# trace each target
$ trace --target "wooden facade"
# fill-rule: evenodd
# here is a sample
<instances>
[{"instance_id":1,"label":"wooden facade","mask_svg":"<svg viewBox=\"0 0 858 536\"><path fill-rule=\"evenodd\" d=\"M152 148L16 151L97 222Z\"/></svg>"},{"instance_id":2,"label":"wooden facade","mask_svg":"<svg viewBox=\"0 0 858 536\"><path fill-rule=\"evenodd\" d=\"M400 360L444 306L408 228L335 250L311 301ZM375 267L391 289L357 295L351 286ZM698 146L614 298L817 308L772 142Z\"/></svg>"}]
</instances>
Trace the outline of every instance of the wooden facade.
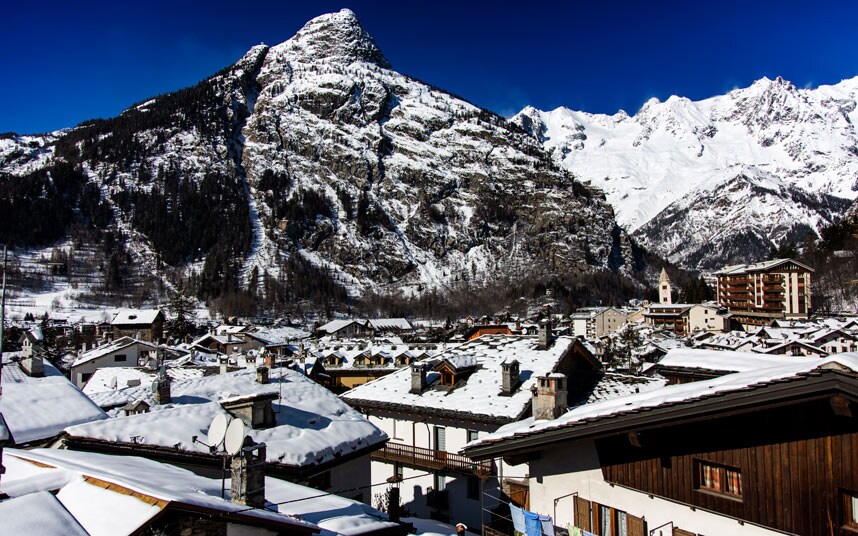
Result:
<instances>
[{"instance_id":1,"label":"wooden facade","mask_svg":"<svg viewBox=\"0 0 858 536\"><path fill-rule=\"evenodd\" d=\"M856 534L844 528L849 514L844 507L846 497L858 491L858 417L856 405L840 396L813 400L796 406L782 407L731 417L636 433L633 442L628 434L597 440L597 447L604 477L606 481L745 521L791 533L813 535ZM701 468L706 466L739 471L741 494L710 491L701 480Z\"/></svg>"}]
</instances>

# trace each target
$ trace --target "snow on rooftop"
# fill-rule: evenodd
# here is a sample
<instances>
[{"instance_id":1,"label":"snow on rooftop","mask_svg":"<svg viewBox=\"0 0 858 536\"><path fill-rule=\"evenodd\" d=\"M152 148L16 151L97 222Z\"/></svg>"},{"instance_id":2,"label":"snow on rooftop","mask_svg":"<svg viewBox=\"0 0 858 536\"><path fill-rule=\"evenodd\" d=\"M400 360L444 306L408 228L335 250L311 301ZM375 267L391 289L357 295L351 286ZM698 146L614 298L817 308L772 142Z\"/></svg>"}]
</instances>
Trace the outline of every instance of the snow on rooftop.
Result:
<instances>
[{"instance_id":1,"label":"snow on rooftop","mask_svg":"<svg viewBox=\"0 0 858 536\"><path fill-rule=\"evenodd\" d=\"M2 519L2 529L4 533L12 535L22 535L29 534L41 536L88 536L88 534L63 505L57 497L45 490L0 502L0 519Z\"/></svg>"},{"instance_id":2,"label":"snow on rooftop","mask_svg":"<svg viewBox=\"0 0 858 536\"><path fill-rule=\"evenodd\" d=\"M292 516L317 525L322 529L321 536L341 535L346 536L355 536L373 531L389 529L399 525L390 521L387 515L364 503L332 494L323 495L317 490L282 480L266 477L265 484L266 498L267 502L275 504L278 512Z\"/></svg>"},{"instance_id":3,"label":"snow on rooftop","mask_svg":"<svg viewBox=\"0 0 858 536\"><path fill-rule=\"evenodd\" d=\"M465 447L473 447L516 437L530 435L544 431L577 426L594 420L667 405L690 402L716 396L721 396L729 392L747 389L748 387L796 377L830 365L844 367L854 373L858 373L858 353L844 353L836 356L820 359L805 359L797 362L793 361L768 366L764 368L730 374L709 380L681 384L669 385L662 388L578 406L553 420L537 420L530 418L503 426L495 432L469 444Z\"/></svg>"},{"instance_id":4,"label":"snow on rooftop","mask_svg":"<svg viewBox=\"0 0 858 536\"><path fill-rule=\"evenodd\" d=\"M650 391L661 388L667 384L666 379L630 375L608 372L603 375L600 379L593 387L587 397L582 404L590 404L601 401L637 393Z\"/></svg>"},{"instance_id":5,"label":"snow on rooftop","mask_svg":"<svg viewBox=\"0 0 858 536\"><path fill-rule=\"evenodd\" d=\"M536 377L551 372L565 353L571 349L575 341L572 337L557 337L548 350L537 350L538 340L534 337L495 335L485 335L438 355L440 359L459 360L475 360L477 368L467 379L466 384L449 391L433 389L431 384L439 379L439 373L429 372L426 379L431 385L421 394L411 393L410 369L406 368L357 387L342 395L343 399L358 404L362 401L396 404L404 406L458 411L466 413L513 419L520 416L531 400L530 386L535 385ZM521 385L513 395L508 397L497 396L501 390L502 372L501 363L507 359L519 360Z\"/></svg>"},{"instance_id":6,"label":"snow on rooftop","mask_svg":"<svg viewBox=\"0 0 858 536\"><path fill-rule=\"evenodd\" d=\"M95 371L83 388L83 393L95 401L112 398L110 394L101 396L98 393L108 393L126 388L131 384L148 387L157 376L157 372L140 368L124 367L105 367ZM174 381L179 380L202 377L205 371L199 368L177 367L168 366L166 372L169 378ZM116 381L113 383L114 377Z\"/></svg>"},{"instance_id":7,"label":"snow on rooftop","mask_svg":"<svg viewBox=\"0 0 858 536\"><path fill-rule=\"evenodd\" d=\"M346 319L344 320L334 320L327 323L319 327L319 331L323 331L327 333L334 333L353 323L357 323L361 325L365 325L365 321L359 321L351 319Z\"/></svg>"},{"instance_id":8,"label":"snow on rooftop","mask_svg":"<svg viewBox=\"0 0 858 536\"><path fill-rule=\"evenodd\" d=\"M712 350L704 349L679 348L670 350L658 363L658 367L675 367L734 372L743 372L756 370L771 366L786 364L806 363L809 361L818 362L820 358L814 357L780 355L776 356L747 352Z\"/></svg>"},{"instance_id":9,"label":"snow on rooftop","mask_svg":"<svg viewBox=\"0 0 858 536\"><path fill-rule=\"evenodd\" d=\"M0 411L14 440L18 445L51 438L59 434L65 428L72 425L98 420L107 419L107 415L78 389L73 385L46 359L43 363L44 377L31 377L24 373L18 364L7 360L5 356L2 380L2 397L0 397Z\"/></svg>"},{"instance_id":10,"label":"snow on rooftop","mask_svg":"<svg viewBox=\"0 0 858 536\"><path fill-rule=\"evenodd\" d=\"M118 312L111 322L112 325L127 325L150 324L154 322L161 311L157 309L152 309L148 310L125 310Z\"/></svg>"},{"instance_id":11,"label":"snow on rooftop","mask_svg":"<svg viewBox=\"0 0 858 536\"><path fill-rule=\"evenodd\" d=\"M194 435L205 438L210 424L216 415L225 412L218 401L238 395L274 394L279 397L272 403L277 425L271 428L247 431L254 441L267 444L267 458L269 462L295 466L320 464L379 443L387 439L386 435L329 391L297 372L281 367L270 371L268 384L257 384L255 369L175 381L171 383L172 404L156 405L150 386L146 385L94 394L95 400L103 406L118 406L134 400L145 400L152 406L149 413L118 417L100 422L71 427L66 430L69 436L173 448L188 452L209 453L207 448L192 441Z\"/></svg>"},{"instance_id":12,"label":"snow on rooftop","mask_svg":"<svg viewBox=\"0 0 858 536\"><path fill-rule=\"evenodd\" d=\"M44 491L58 491L56 497L90 534L97 535L127 534L132 532L160 513L167 503L175 503L243 515L253 518L271 520L294 526L316 528L311 524L270 511L254 509L221 498L221 480L198 476L187 470L143 458L128 456L116 456L59 449L38 449L27 451L7 448L5 458L12 461L0 484L0 490L14 497ZM125 489L110 488L90 482L87 476ZM123 491L127 490L164 502L145 501Z\"/></svg>"},{"instance_id":13,"label":"snow on rooftop","mask_svg":"<svg viewBox=\"0 0 858 536\"><path fill-rule=\"evenodd\" d=\"M76 359L72 365L74 367L97 359L134 344L139 344L146 348L153 350L158 347L150 343L129 337L122 337L107 344L103 345L83 353Z\"/></svg>"}]
</instances>

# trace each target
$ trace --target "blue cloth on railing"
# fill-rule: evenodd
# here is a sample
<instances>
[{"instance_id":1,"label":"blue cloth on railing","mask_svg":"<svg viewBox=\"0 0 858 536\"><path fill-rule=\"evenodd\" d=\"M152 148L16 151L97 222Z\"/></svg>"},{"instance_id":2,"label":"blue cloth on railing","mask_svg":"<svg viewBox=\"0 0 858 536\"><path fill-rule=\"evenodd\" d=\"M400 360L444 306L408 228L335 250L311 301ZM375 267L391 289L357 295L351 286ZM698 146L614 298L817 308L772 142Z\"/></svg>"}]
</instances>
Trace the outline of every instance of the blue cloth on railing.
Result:
<instances>
[{"instance_id":1,"label":"blue cloth on railing","mask_svg":"<svg viewBox=\"0 0 858 536\"><path fill-rule=\"evenodd\" d=\"M543 536L554 536L554 528L553 521L551 517L552 516L540 515L539 520L541 525L541 529Z\"/></svg>"},{"instance_id":2,"label":"blue cloth on railing","mask_svg":"<svg viewBox=\"0 0 858 536\"><path fill-rule=\"evenodd\" d=\"M525 522L526 530L525 534L528 536L542 536L542 527L539 515L529 511L525 510L523 511Z\"/></svg>"},{"instance_id":3,"label":"blue cloth on railing","mask_svg":"<svg viewBox=\"0 0 858 536\"><path fill-rule=\"evenodd\" d=\"M511 516L513 521L514 529L524 535L527 531L525 523L524 510L510 503Z\"/></svg>"}]
</instances>

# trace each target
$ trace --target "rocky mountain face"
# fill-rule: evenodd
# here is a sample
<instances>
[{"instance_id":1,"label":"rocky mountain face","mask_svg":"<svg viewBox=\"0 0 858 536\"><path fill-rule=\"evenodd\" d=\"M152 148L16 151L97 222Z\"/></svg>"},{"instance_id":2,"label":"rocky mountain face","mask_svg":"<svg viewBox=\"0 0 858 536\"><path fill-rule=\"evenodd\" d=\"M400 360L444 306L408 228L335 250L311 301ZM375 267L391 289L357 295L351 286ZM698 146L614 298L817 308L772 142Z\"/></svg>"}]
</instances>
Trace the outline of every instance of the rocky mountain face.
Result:
<instances>
[{"instance_id":1,"label":"rocky mountain face","mask_svg":"<svg viewBox=\"0 0 858 536\"><path fill-rule=\"evenodd\" d=\"M763 79L746 88L698 102L674 96L663 102L651 98L634 117L621 111L611 116L578 112L561 107L548 113L527 107L512 120L541 142L558 164L603 190L616 211L618 222L645 247L687 268L709 270L735 262L749 262L765 257L771 246L802 242L808 232L818 233L821 228L839 219L858 191L858 133L854 127L858 116L858 78L811 90L799 89L784 79Z\"/></svg>"},{"instance_id":2,"label":"rocky mountain face","mask_svg":"<svg viewBox=\"0 0 858 536\"><path fill-rule=\"evenodd\" d=\"M629 275L642 269L641 259L601 193L585 185L554 161L539 141L517 125L433 87L395 72L350 10L313 19L291 39L276 46L255 46L240 61L194 87L140 103L114 119L93 121L46 136L7 136L0 140L0 182L18 187L0 197L0 208L36 206L42 190L63 168L70 177L51 199L72 207L52 235L35 238L25 228L6 232L4 239L31 246L54 246L74 235L70 243L106 241L121 252L118 281L127 265L141 266L172 281L182 280L204 299L243 289L292 298L359 296L368 292L416 295L427 290L446 292L463 280L478 284L570 273L609 271Z\"/></svg>"}]
</instances>

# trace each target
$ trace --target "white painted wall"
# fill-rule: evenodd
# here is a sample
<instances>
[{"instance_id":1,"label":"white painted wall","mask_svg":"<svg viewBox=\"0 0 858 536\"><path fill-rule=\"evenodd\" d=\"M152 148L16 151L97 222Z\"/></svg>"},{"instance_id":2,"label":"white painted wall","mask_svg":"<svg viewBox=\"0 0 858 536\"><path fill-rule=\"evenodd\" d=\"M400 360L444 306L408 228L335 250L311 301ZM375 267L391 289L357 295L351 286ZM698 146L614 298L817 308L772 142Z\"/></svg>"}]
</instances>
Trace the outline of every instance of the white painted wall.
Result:
<instances>
[{"instance_id":1,"label":"white painted wall","mask_svg":"<svg viewBox=\"0 0 858 536\"><path fill-rule=\"evenodd\" d=\"M533 512L554 516L556 526L571 527L574 521L574 511L572 493L577 493L580 497L621 510L633 515L645 518L649 531L671 521L678 527L695 533L738 536L763 535L773 535L782 533L707 511L649 495L645 493L609 484L603 480L594 442L582 442L544 452L541 459L530 462L530 505ZM669 527L662 532L664 536L672 534Z\"/></svg>"},{"instance_id":2,"label":"white painted wall","mask_svg":"<svg viewBox=\"0 0 858 536\"><path fill-rule=\"evenodd\" d=\"M86 382L83 379L84 374L91 374L100 368L119 367L137 367L140 354L150 352L153 347L148 345L137 342L118 350L109 353L105 355L77 366L72 367L70 374L71 381L78 387L82 388ZM116 355L122 355L126 356L125 361L115 361Z\"/></svg>"},{"instance_id":3,"label":"white painted wall","mask_svg":"<svg viewBox=\"0 0 858 536\"><path fill-rule=\"evenodd\" d=\"M389 435L392 443L396 443L435 450L434 437L435 424L370 416L369 420ZM481 527L481 503L479 497L473 499L468 497L468 488L467 477L454 473L446 473L446 479L452 523L462 522L473 528ZM412 514L418 517L429 518L431 510L426 503L426 493L430 488L434 489L435 483L434 473L426 470L403 467L402 474L405 480L400 483L401 504ZM467 442L467 428L445 423L446 451L452 453L458 453ZM394 464L372 460L372 483L383 482L394 475ZM491 478L486 480L484 485L483 506L490 509L498 504L492 497L499 497L499 478ZM527 465L513 467L503 464L499 469L504 477L527 478ZM373 500L372 505L376 505L375 496L383 491L384 487L375 487L373 491ZM479 437L485 436L487 432L479 432Z\"/></svg>"}]
</instances>

